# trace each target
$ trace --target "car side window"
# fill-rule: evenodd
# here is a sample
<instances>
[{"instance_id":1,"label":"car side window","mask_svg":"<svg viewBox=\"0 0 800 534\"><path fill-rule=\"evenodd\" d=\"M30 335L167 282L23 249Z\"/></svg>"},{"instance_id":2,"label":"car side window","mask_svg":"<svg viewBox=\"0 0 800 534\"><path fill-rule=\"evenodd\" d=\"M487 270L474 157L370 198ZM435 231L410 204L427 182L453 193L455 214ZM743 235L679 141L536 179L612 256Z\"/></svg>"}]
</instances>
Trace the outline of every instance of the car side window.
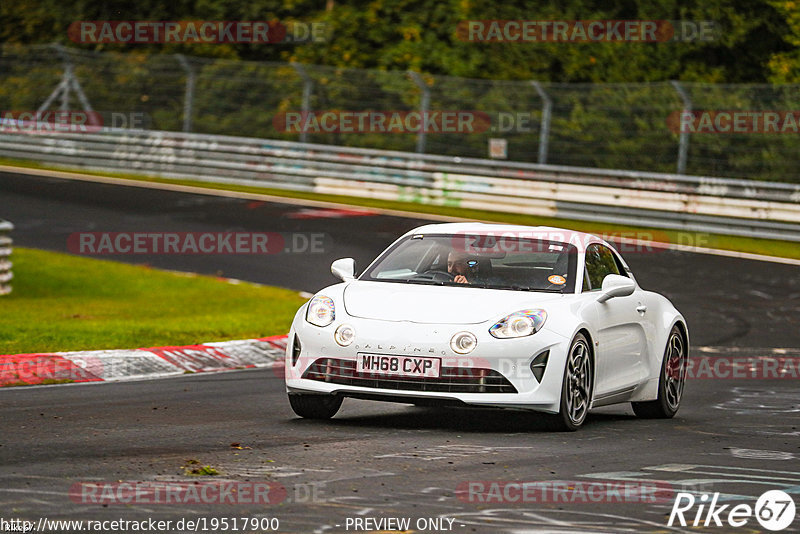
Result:
<instances>
[{"instance_id":1,"label":"car side window","mask_svg":"<svg viewBox=\"0 0 800 534\"><path fill-rule=\"evenodd\" d=\"M589 287L585 287L583 291L592 291L601 289L604 278L609 274L620 274L620 270L613 253L609 248L603 245L595 243L588 246L585 257L586 269L586 275Z\"/></svg>"}]
</instances>

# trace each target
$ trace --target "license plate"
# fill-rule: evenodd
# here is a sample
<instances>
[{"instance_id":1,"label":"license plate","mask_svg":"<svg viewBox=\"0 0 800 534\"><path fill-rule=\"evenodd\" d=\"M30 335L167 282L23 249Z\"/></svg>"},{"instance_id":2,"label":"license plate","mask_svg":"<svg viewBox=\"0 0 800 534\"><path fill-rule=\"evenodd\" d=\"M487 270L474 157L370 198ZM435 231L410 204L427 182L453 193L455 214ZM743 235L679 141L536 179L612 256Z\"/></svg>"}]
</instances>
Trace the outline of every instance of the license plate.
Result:
<instances>
[{"instance_id":1,"label":"license plate","mask_svg":"<svg viewBox=\"0 0 800 534\"><path fill-rule=\"evenodd\" d=\"M362 373L411 377L436 378L440 376L441 361L437 358L432 358L405 356L398 356L367 354L359 353L357 356L357 364L356 368L357 372Z\"/></svg>"}]
</instances>

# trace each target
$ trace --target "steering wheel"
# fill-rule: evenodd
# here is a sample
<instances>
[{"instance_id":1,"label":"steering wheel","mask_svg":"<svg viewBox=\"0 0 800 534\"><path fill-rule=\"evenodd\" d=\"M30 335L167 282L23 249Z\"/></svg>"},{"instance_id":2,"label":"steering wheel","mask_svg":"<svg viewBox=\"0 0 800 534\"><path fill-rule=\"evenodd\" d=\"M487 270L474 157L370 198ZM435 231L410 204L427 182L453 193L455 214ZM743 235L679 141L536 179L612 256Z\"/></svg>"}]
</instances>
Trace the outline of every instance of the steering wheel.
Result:
<instances>
[{"instance_id":1,"label":"steering wheel","mask_svg":"<svg viewBox=\"0 0 800 534\"><path fill-rule=\"evenodd\" d=\"M454 281L455 276L449 272L444 270L436 269L430 269L414 276L414 279L437 281Z\"/></svg>"}]
</instances>

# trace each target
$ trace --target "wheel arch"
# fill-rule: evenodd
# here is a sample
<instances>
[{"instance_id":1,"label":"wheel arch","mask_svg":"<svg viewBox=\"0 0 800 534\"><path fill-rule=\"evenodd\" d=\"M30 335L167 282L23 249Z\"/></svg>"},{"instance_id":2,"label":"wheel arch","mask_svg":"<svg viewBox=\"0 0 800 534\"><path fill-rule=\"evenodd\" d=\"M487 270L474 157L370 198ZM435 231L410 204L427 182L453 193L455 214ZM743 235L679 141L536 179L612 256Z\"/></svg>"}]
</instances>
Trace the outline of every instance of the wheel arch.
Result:
<instances>
[{"instance_id":1,"label":"wheel arch","mask_svg":"<svg viewBox=\"0 0 800 534\"><path fill-rule=\"evenodd\" d=\"M666 346L669 341L670 332L677 327L688 358L689 350L689 343L688 328L682 316L678 315L672 321L669 327L665 330L664 334L665 336L663 345L658 353L659 373L660 371L660 367L663 366L663 359L665 354Z\"/></svg>"},{"instance_id":2,"label":"wheel arch","mask_svg":"<svg viewBox=\"0 0 800 534\"><path fill-rule=\"evenodd\" d=\"M589 405L591 406L593 402L596 389L597 371L597 365L594 341L590 332L586 326L581 326L573 336L573 340L578 334L582 334L587 339L592 365L592 388L591 397L589 400Z\"/></svg>"},{"instance_id":3,"label":"wheel arch","mask_svg":"<svg viewBox=\"0 0 800 534\"><path fill-rule=\"evenodd\" d=\"M683 319L679 317L672 326L677 326L681 335L685 348L687 352L687 356L688 358L689 344L688 329Z\"/></svg>"}]
</instances>

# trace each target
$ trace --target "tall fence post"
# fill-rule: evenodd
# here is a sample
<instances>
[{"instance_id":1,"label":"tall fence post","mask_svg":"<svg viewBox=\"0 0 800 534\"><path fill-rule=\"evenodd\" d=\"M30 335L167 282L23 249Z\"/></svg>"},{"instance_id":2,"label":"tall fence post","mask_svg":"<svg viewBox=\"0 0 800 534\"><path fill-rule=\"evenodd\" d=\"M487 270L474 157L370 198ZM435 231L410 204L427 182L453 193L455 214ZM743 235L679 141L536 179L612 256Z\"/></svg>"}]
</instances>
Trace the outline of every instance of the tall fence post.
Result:
<instances>
[{"instance_id":1,"label":"tall fence post","mask_svg":"<svg viewBox=\"0 0 800 534\"><path fill-rule=\"evenodd\" d=\"M295 62L291 62L292 66L298 74L303 80L303 90L301 107L302 117L307 117L310 110L310 101L313 88L313 80L307 73L301 64ZM302 143L306 143L308 134L305 128L301 128L299 140Z\"/></svg>"},{"instance_id":2,"label":"tall fence post","mask_svg":"<svg viewBox=\"0 0 800 534\"><path fill-rule=\"evenodd\" d=\"M183 113L183 126L182 131L187 133L192 131L193 107L195 84L195 75L194 70L182 54L176 54L176 57L184 70L187 77L184 100Z\"/></svg>"},{"instance_id":3,"label":"tall fence post","mask_svg":"<svg viewBox=\"0 0 800 534\"><path fill-rule=\"evenodd\" d=\"M552 105L552 101L541 85L538 81L532 81L532 83L542 101L542 117L540 131L539 142L538 163L543 164L547 163L550 126L551 122Z\"/></svg>"},{"instance_id":4,"label":"tall fence post","mask_svg":"<svg viewBox=\"0 0 800 534\"><path fill-rule=\"evenodd\" d=\"M64 72L61 80L58 85L41 106L37 110L37 117L47 110L57 97L61 96L60 110L66 112L70 112L70 91L75 91L78 98L84 111L89 112L88 121L91 125L99 126L97 119L93 112L94 111L77 78L74 74L73 65L64 47L58 43L52 43L52 47L62 60Z\"/></svg>"},{"instance_id":5,"label":"tall fence post","mask_svg":"<svg viewBox=\"0 0 800 534\"><path fill-rule=\"evenodd\" d=\"M426 135L424 127L424 118L429 110L430 100L430 89L418 73L413 71L409 70L408 75L422 92L420 104L420 112L422 119L420 122L421 126L420 130L417 135L416 152L419 153L425 153L426 143Z\"/></svg>"},{"instance_id":6,"label":"tall fence post","mask_svg":"<svg viewBox=\"0 0 800 534\"><path fill-rule=\"evenodd\" d=\"M688 156L689 136L689 132L684 130L681 126L682 121L679 121L680 132L678 157L677 164L677 174L685 174ZM678 81L672 80L671 83L678 93L683 103L683 109L682 113L692 112L692 103L689 96Z\"/></svg>"},{"instance_id":7,"label":"tall fence post","mask_svg":"<svg viewBox=\"0 0 800 534\"><path fill-rule=\"evenodd\" d=\"M9 233L13 230L13 226L9 221L0 220L0 295L5 295L11 292L11 287L10 282L13 277L12 270L12 264L10 260L10 256L12 251L12 240Z\"/></svg>"}]
</instances>

